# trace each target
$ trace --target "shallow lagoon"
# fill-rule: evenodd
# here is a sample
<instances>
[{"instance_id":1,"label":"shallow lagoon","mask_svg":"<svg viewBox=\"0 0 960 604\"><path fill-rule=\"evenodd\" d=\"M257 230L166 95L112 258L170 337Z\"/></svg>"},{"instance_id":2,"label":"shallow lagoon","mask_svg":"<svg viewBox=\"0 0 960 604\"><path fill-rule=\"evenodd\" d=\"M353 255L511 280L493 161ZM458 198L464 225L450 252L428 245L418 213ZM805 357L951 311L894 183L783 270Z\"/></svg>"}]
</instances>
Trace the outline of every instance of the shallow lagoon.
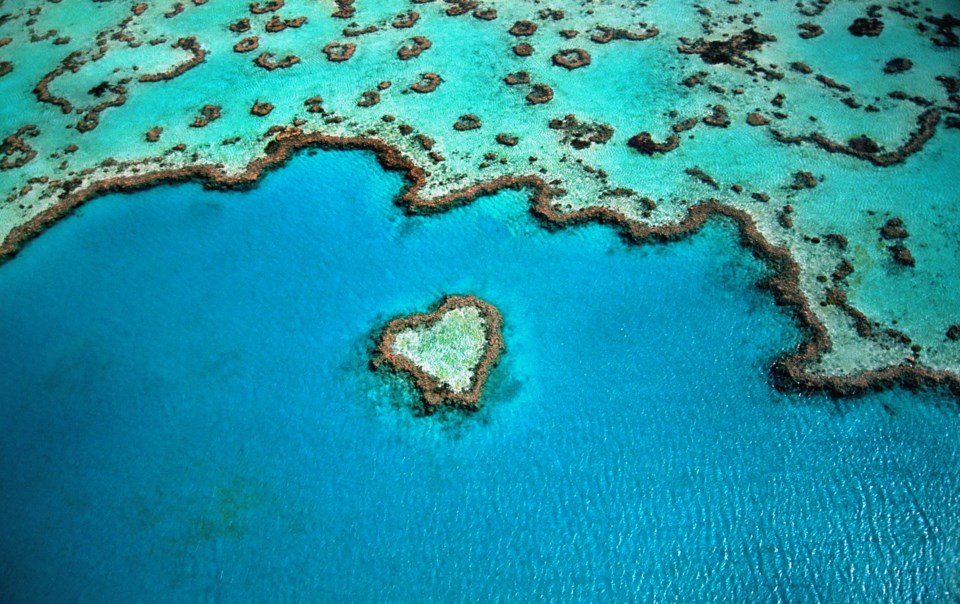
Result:
<instances>
[{"instance_id":1,"label":"shallow lagoon","mask_svg":"<svg viewBox=\"0 0 960 604\"><path fill-rule=\"evenodd\" d=\"M100 199L58 225L0 270L0 518L0 599L12 601L221 599L225 600L524 601L536 596L566 600L952 601L960 592L960 418L954 401L896 391L844 403L782 395L769 387L768 365L799 338L791 320L754 286L764 268L736 244L734 228L717 223L689 240L662 246L626 247L609 228L590 226L549 234L527 216L525 195L509 191L437 217L409 218L390 202L402 182L362 152L301 155L250 193L215 193L190 184ZM491 376L485 408L474 416L415 417L405 382L367 369L372 332L395 314L423 310L443 293L474 293L503 311L507 354Z\"/></svg>"}]
</instances>

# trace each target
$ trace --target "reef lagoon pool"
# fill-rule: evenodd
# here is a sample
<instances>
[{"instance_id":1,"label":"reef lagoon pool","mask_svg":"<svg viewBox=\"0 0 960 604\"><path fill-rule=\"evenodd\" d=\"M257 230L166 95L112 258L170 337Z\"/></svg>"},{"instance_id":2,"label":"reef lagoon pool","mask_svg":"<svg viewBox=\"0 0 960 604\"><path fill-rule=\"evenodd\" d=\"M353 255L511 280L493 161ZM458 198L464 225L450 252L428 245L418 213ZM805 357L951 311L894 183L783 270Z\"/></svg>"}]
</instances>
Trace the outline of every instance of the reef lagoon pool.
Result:
<instances>
[{"instance_id":1,"label":"reef lagoon pool","mask_svg":"<svg viewBox=\"0 0 960 604\"><path fill-rule=\"evenodd\" d=\"M953 602L960 596L960 416L955 398L897 390L846 400L783 394L771 387L770 365L802 337L790 316L756 285L766 268L737 243L735 226L717 220L686 240L662 245L627 246L610 228L594 225L548 232L529 215L527 193L507 191L433 217L408 217L392 201L404 183L365 152L304 152L249 192L213 192L191 184L102 197L81 208L0 268L0 601L366 601L370 602L625 601ZM396 315L422 310L446 293L478 295L501 309L506 352L489 377L480 412L418 415L410 381L369 367L377 330Z\"/></svg>"}]
</instances>

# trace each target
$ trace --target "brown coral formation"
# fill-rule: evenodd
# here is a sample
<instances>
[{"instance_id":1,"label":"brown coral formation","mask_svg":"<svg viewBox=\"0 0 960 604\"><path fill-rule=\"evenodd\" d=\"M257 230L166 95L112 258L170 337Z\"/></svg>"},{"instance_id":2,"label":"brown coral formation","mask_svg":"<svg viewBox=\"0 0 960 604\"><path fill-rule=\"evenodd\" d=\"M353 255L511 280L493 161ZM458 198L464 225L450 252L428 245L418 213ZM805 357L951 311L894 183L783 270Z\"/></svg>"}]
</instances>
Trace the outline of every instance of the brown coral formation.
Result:
<instances>
[{"instance_id":1,"label":"brown coral formation","mask_svg":"<svg viewBox=\"0 0 960 604\"><path fill-rule=\"evenodd\" d=\"M421 79L410 87L410 89L417 93L424 94L434 91L443 81L439 74L428 72L421 74Z\"/></svg>"},{"instance_id":2,"label":"brown coral formation","mask_svg":"<svg viewBox=\"0 0 960 604\"><path fill-rule=\"evenodd\" d=\"M899 57L890 60L886 63L883 71L887 74L897 74L907 71L913 67L913 63L910 59Z\"/></svg>"},{"instance_id":3,"label":"brown coral formation","mask_svg":"<svg viewBox=\"0 0 960 604\"><path fill-rule=\"evenodd\" d=\"M254 2L249 5L250 12L254 14L263 14L276 11L284 7L284 0L270 0L262 4L259 2Z\"/></svg>"},{"instance_id":4,"label":"brown coral formation","mask_svg":"<svg viewBox=\"0 0 960 604\"><path fill-rule=\"evenodd\" d=\"M292 19L283 19L275 14L265 25L265 30L270 33L277 33L289 28L299 28L307 21L307 17L303 16Z\"/></svg>"},{"instance_id":5,"label":"brown coral formation","mask_svg":"<svg viewBox=\"0 0 960 604\"><path fill-rule=\"evenodd\" d=\"M817 132L808 135L794 136L789 136L771 128L771 132L779 142L787 144L798 144L804 142L811 142L828 152L845 154L872 163L877 166L884 167L901 163L910 155L920 150L924 145L934 134L941 115L939 109L927 109L918 118L918 127L910 135L905 143L897 149L887 152L882 152L878 144L867 136L862 136L851 139L847 144L838 143Z\"/></svg>"},{"instance_id":6,"label":"brown coral formation","mask_svg":"<svg viewBox=\"0 0 960 604\"><path fill-rule=\"evenodd\" d=\"M390 25L395 28L409 28L415 25L421 16L418 12L411 10L397 15Z\"/></svg>"},{"instance_id":7,"label":"brown coral formation","mask_svg":"<svg viewBox=\"0 0 960 604\"><path fill-rule=\"evenodd\" d=\"M712 109L711 114L703 118L703 122L712 126L725 128L729 126L731 122L724 105L715 105Z\"/></svg>"},{"instance_id":8,"label":"brown coral formation","mask_svg":"<svg viewBox=\"0 0 960 604\"><path fill-rule=\"evenodd\" d=\"M898 217L894 217L886 221L886 222L880 230L880 234L882 239L896 242L889 247L893 260L899 264L911 267L915 265L915 260L909 249L904 245L903 241L909 237L909 233L905 227L902 219Z\"/></svg>"},{"instance_id":9,"label":"brown coral formation","mask_svg":"<svg viewBox=\"0 0 960 604\"><path fill-rule=\"evenodd\" d=\"M482 8L478 9L473 12L473 17L480 20L487 21L491 21L496 19L498 15L496 8L488 7L490 8Z\"/></svg>"},{"instance_id":10,"label":"brown coral formation","mask_svg":"<svg viewBox=\"0 0 960 604\"><path fill-rule=\"evenodd\" d=\"M528 43L524 42L514 46L512 49L515 55L522 57L526 57L531 56L534 52L534 47Z\"/></svg>"},{"instance_id":11,"label":"brown coral formation","mask_svg":"<svg viewBox=\"0 0 960 604\"><path fill-rule=\"evenodd\" d=\"M807 171L799 171L792 174L793 181L789 188L796 190L812 189L816 187L818 183L817 179L815 178L813 174Z\"/></svg>"},{"instance_id":12,"label":"brown coral formation","mask_svg":"<svg viewBox=\"0 0 960 604\"><path fill-rule=\"evenodd\" d=\"M158 126L150 129L145 135L146 141L151 143L158 142L163 131L163 128Z\"/></svg>"},{"instance_id":13,"label":"brown coral formation","mask_svg":"<svg viewBox=\"0 0 960 604\"><path fill-rule=\"evenodd\" d=\"M843 92L849 92L850 88L848 86L839 83L833 79L823 74L818 74L815 78L816 80L828 88L834 89Z\"/></svg>"},{"instance_id":14,"label":"brown coral formation","mask_svg":"<svg viewBox=\"0 0 960 604\"><path fill-rule=\"evenodd\" d=\"M514 85L529 84L530 82L530 77L528 72L524 71L519 71L507 75L504 79L505 83L512 86Z\"/></svg>"},{"instance_id":15,"label":"brown coral formation","mask_svg":"<svg viewBox=\"0 0 960 604\"><path fill-rule=\"evenodd\" d=\"M897 244L890 247L892 258L897 264L908 267L915 267L915 259L910 250L904 244Z\"/></svg>"},{"instance_id":16,"label":"brown coral formation","mask_svg":"<svg viewBox=\"0 0 960 604\"><path fill-rule=\"evenodd\" d=\"M716 190L720 188L715 178L700 168L691 168L685 169L685 173L692 178Z\"/></svg>"},{"instance_id":17,"label":"brown coral formation","mask_svg":"<svg viewBox=\"0 0 960 604\"><path fill-rule=\"evenodd\" d=\"M229 27L230 31L237 33L245 33L251 29L249 18L244 18L230 24Z\"/></svg>"},{"instance_id":18,"label":"brown coral formation","mask_svg":"<svg viewBox=\"0 0 960 604\"><path fill-rule=\"evenodd\" d=\"M472 0L448 0L446 1L452 5L444 11L447 16L458 16L466 14L479 6L479 2Z\"/></svg>"},{"instance_id":19,"label":"brown coral formation","mask_svg":"<svg viewBox=\"0 0 960 604\"><path fill-rule=\"evenodd\" d=\"M251 114L256 116L263 117L269 114L274 109L274 105L268 102L258 102L260 101L254 103L250 110Z\"/></svg>"},{"instance_id":20,"label":"brown coral formation","mask_svg":"<svg viewBox=\"0 0 960 604\"><path fill-rule=\"evenodd\" d=\"M318 96L314 96L305 100L304 104L307 109L308 113L323 113L322 105L323 99Z\"/></svg>"},{"instance_id":21,"label":"brown coral formation","mask_svg":"<svg viewBox=\"0 0 960 604\"><path fill-rule=\"evenodd\" d=\"M531 88L530 92L527 94L526 99L529 104L534 105L546 103L552 100L554 95L553 90L548 84L534 84Z\"/></svg>"},{"instance_id":22,"label":"brown coral formation","mask_svg":"<svg viewBox=\"0 0 960 604\"><path fill-rule=\"evenodd\" d=\"M356 44L350 43L340 43L332 42L323 47L322 51L326 56L328 61L335 62L343 62L349 60L354 54L356 50Z\"/></svg>"},{"instance_id":23,"label":"brown coral formation","mask_svg":"<svg viewBox=\"0 0 960 604\"><path fill-rule=\"evenodd\" d=\"M245 53L257 49L259 46L259 38L255 35L250 37L244 38L234 45L233 50L238 53Z\"/></svg>"},{"instance_id":24,"label":"brown coral formation","mask_svg":"<svg viewBox=\"0 0 960 604\"><path fill-rule=\"evenodd\" d=\"M591 41L600 44L605 44L615 40L642 41L652 38L659 35L659 30L654 27L648 28L639 32L635 32L624 29L604 26L598 26L595 31L590 37Z\"/></svg>"},{"instance_id":25,"label":"brown coral formation","mask_svg":"<svg viewBox=\"0 0 960 604\"><path fill-rule=\"evenodd\" d=\"M381 101L380 93L375 90L366 90L361 95L361 99L356 103L360 107L371 107L376 105Z\"/></svg>"},{"instance_id":26,"label":"brown coral formation","mask_svg":"<svg viewBox=\"0 0 960 604\"><path fill-rule=\"evenodd\" d=\"M126 102L126 88L120 85L110 86L105 82L93 90L103 90L99 94L91 91L96 96L100 96L103 92L110 91L118 96L101 102L89 109L83 116L76 126L77 131L83 133L95 129L99 123L100 113L107 108L121 106Z\"/></svg>"},{"instance_id":27,"label":"brown coral formation","mask_svg":"<svg viewBox=\"0 0 960 604\"><path fill-rule=\"evenodd\" d=\"M609 125L598 122L582 121L572 114L568 114L562 118L551 119L548 124L550 128L561 132L560 141L578 150L587 148L592 144L606 144L612 137L615 131Z\"/></svg>"},{"instance_id":28,"label":"brown coral formation","mask_svg":"<svg viewBox=\"0 0 960 604\"><path fill-rule=\"evenodd\" d=\"M746 119L747 123L752 126L763 126L769 124L770 120L761 114L756 112L752 112L748 114Z\"/></svg>"},{"instance_id":29,"label":"brown coral formation","mask_svg":"<svg viewBox=\"0 0 960 604\"><path fill-rule=\"evenodd\" d=\"M510 147L516 146L520 140L516 137L506 133L498 133L495 138L496 142L502 145Z\"/></svg>"},{"instance_id":30,"label":"brown coral formation","mask_svg":"<svg viewBox=\"0 0 960 604\"><path fill-rule=\"evenodd\" d=\"M342 30L343 35L349 37L357 37L372 33L379 31L379 27L372 25L362 28L346 28Z\"/></svg>"},{"instance_id":31,"label":"brown coral formation","mask_svg":"<svg viewBox=\"0 0 960 604\"><path fill-rule=\"evenodd\" d=\"M888 220L880 230L881 237L887 240L894 240L905 239L910 236L905 227L902 219L898 217L895 217Z\"/></svg>"},{"instance_id":32,"label":"brown coral formation","mask_svg":"<svg viewBox=\"0 0 960 604\"><path fill-rule=\"evenodd\" d=\"M508 31L509 34L519 37L531 36L536 32L538 27L537 24L527 20L521 20L514 23L514 24Z\"/></svg>"},{"instance_id":33,"label":"brown coral formation","mask_svg":"<svg viewBox=\"0 0 960 604\"><path fill-rule=\"evenodd\" d=\"M960 20L949 13L939 17L929 15L925 17L925 21L937 27L937 33L938 37L932 38L935 45L946 48L957 48L960 44L960 37L954 32L954 28L960 27Z\"/></svg>"},{"instance_id":34,"label":"brown coral formation","mask_svg":"<svg viewBox=\"0 0 960 604\"><path fill-rule=\"evenodd\" d=\"M827 289L825 300L821 304L825 306L836 306L853 321L854 327L858 335L863 338L868 338L874 336L873 327L868 318L860 311L853 306L848 302L846 293L838 288L833 287Z\"/></svg>"},{"instance_id":35,"label":"brown coral formation","mask_svg":"<svg viewBox=\"0 0 960 604\"><path fill-rule=\"evenodd\" d=\"M75 60L79 57L79 52L75 51L63 59L60 65L43 76L33 89L33 91L39 102L48 103L59 107L64 114L70 113L73 109L72 104L65 98L54 95L49 91L49 85L53 80L69 70L75 74L83 63L79 63Z\"/></svg>"},{"instance_id":36,"label":"brown coral formation","mask_svg":"<svg viewBox=\"0 0 960 604\"><path fill-rule=\"evenodd\" d=\"M423 134L418 134L415 138L420 144L423 149L428 151L433 149L435 142L432 138L430 138Z\"/></svg>"},{"instance_id":37,"label":"brown coral formation","mask_svg":"<svg viewBox=\"0 0 960 604\"><path fill-rule=\"evenodd\" d=\"M473 114L464 114L458 118L458 120L454 123L453 128L458 131L467 131L481 128L482 124L480 118Z\"/></svg>"},{"instance_id":38,"label":"brown coral formation","mask_svg":"<svg viewBox=\"0 0 960 604\"><path fill-rule=\"evenodd\" d=\"M173 48L185 50L191 53L192 57L188 60L162 72L144 75L139 78L139 82L155 82L159 81L170 80L181 75L190 69L204 62L206 56L206 52L193 37L179 38L176 43L173 44Z\"/></svg>"},{"instance_id":39,"label":"brown coral formation","mask_svg":"<svg viewBox=\"0 0 960 604\"><path fill-rule=\"evenodd\" d=\"M830 233L824 236L824 241L840 250L846 250L849 244L848 240L845 236L835 233Z\"/></svg>"},{"instance_id":40,"label":"brown coral formation","mask_svg":"<svg viewBox=\"0 0 960 604\"><path fill-rule=\"evenodd\" d=\"M842 281L855 271L854 267L848 260L843 259L832 274L831 277L834 281Z\"/></svg>"},{"instance_id":41,"label":"brown coral formation","mask_svg":"<svg viewBox=\"0 0 960 604\"><path fill-rule=\"evenodd\" d=\"M679 138L675 135L669 136L664 143L657 143L649 132L644 131L628 139L628 146L645 155L652 155L655 153L666 153L675 149L679 146Z\"/></svg>"},{"instance_id":42,"label":"brown coral formation","mask_svg":"<svg viewBox=\"0 0 960 604\"><path fill-rule=\"evenodd\" d=\"M190 127L197 128L201 128L218 119L221 115L221 108L220 106L208 104L203 106L200 111L201 116L195 119L190 125Z\"/></svg>"},{"instance_id":43,"label":"brown coral formation","mask_svg":"<svg viewBox=\"0 0 960 604\"><path fill-rule=\"evenodd\" d=\"M698 118L693 117L674 124L671 127L672 131L679 134L679 133L687 131L695 127L699 122Z\"/></svg>"},{"instance_id":44,"label":"brown coral formation","mask_svg":"<svg viewBox=\"0 0 960 604\"><path fill-rule=\"evenodd\" d=\"M300 58L295 55L288 55L283 59L279 61L273 61L272 58L274 56L272 52L263 52L254 60L254 64L269 71L288 68L300 62Z\"/></svg>"},{"instance_id":45,"label":"brown coral formation","mask_svg":"<svg viewBox=\"0 0 960 604\"><path fill-rule=\"evenodd\" d=\"M397 53L399 59L406 60L419 56L423 52L432 47L432 42L427 38L423 36L414 36L411 41L411 43L400 48Z\"/></svg>"},{"instance_id":46,"label":"brown coral formation","mask_svg":"<svg viewBox=\"0 0 960 604\"><path fill-rule=\"evenodd\" d=\"M334 0L337 7L336 11L332 14L332 18L351 19L355 14L354 0Z\"/></svg>"},{"instance_id":47,"label":"brown coral formation","mask_svg":"<svg viewBox=\"0 0 960 604\"><path fill-rule=\"evenodd\" d=\"M32 124L28 124L19 128L16 132L7 136L0 145L0 170L8 170L22 167L34 158L37 154L36 150L27 143L25 138L32 138L39 135L40 131L36 125Z\"/></svg>"},{"instance_id":48,"label":"brown coral formation","mask_svg":"<svg viewBox=\"0 0 960 604\"><path fill-rule=\"evenodd\" d=\"M571 49L562 49L552 56L552 60L553 64L571 70L586 66L591 63L591 56L587 51L581 48L573 48Z\"/></svg>"},{"instance_id":49,"label":"brown coral formation","mask_svg":"<svg viewBox=\"0 0 960 604\"><path fill-rule=\"evenodd\" d=\"M874 37L879 36L882 32L884 27L883 22L875 18L858 18L848 27L848 31L853 35L859 37L867 36L868 37Z\"/></svg>"},{"instance_id":50,"label":"brown coral formation","mask_svg":"<svg viewBox=\"0 0 960 604\"><path fill-rule=\"evenodd\" d=\"M706 64L724 64L740 67L744 67L754 62L748 59L746 53L760 49L763 44L776 41L776 37L760 33L753 29L748 29L722 40L708 40L702 39L692 40L681 38L682 45L676 50L683 54L698 54Z\"/></svg>"},{"instance_id":51,"label":"brown coral formation","mask_svg":"<svg viewBox=\"0 0 960 604\"><path fill-rule=\"evenodd\" d=\"M502 330L502 316L494 306L474 296L446 296L432 312L396 318L388 323L381 334L375 355L371 363L374 370L384 365L395 371L406 373L413 378L425 405L425 412L431 412L443 403L472 410L477 409L490 370L496 365L504 348ZM429 327L452 310L465 307L476 308L484 319L486 342L483 356L473 370L473 377L469 388L463 392L455 392L425 372L408 358L394 353L393 348L397 334L418 327Z\"/></svg>"},{"instance_id":52,"label":"brown coral formation","mask_svg":"<svg viewBox=\"0 0 960 604\"><path fill-rule=\"evenodd\" d=\"M953 78L949 76L939 75L936 79L947 92L947 94L955 94L960 92L960 78Z\"/></svg>"},{"instance_id":53,"label":"brown coral formation","mask_svg":"<svg viewBox=\"0 0 960 604\"><path fill-rule=\"evenodd\" d=\"M172 8L168 12L164 13L164 17L169 19L174 17L180 14L184 11L184 7L182 3L175 3Z\"/></svg>"},{"instance_id":54,"label":"brown coral formation","mask_svg":"<svg viewBox=\"0 0 960 604\"><path fill-rule=\"evenodd\" d=\"M822 27L816 24L807 22L799 24L798 27L801 30L799 36L804 39L810 39L815 38L823 34L824 31Z\"/></svg>"}]
</instances>

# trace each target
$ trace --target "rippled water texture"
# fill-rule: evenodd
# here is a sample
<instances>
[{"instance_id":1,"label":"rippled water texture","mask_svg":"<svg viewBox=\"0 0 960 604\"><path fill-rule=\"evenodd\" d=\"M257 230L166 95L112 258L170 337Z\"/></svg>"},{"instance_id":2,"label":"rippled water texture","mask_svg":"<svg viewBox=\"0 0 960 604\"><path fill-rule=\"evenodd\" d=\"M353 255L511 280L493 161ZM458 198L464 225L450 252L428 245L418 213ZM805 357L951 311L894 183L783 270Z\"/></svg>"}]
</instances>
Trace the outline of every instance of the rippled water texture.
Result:
<instances>
[{"instance_id":1,"label":"rippled water texture","mask_svg":"<svg viewBox=\"0 0 960 604\"><path fill-rule=\"evenodd\" d=\"M549 234L528 217L523 193L503 193L435 218L409 218L389 202L402 183L365 153L302 155L250 193L213 193L191 184L103 198L58 225L0 270L0 601L172 601L176 600L527 601L535 597L567 601L955 601L960 593L960 423L955 402L897 391L843 403L781 395L768 385L770 362L799 338L792 322L755 285L764 268L737 244L733 226L715 222L690 240L664 246L627 247L610 231L597 225ZM503 311L507 352L491 377L483 410L474 416L415 417L404 381L367 369L373 331L394 315L423 309L445 293L476 293Z\"/></svg>"}]
</instances>

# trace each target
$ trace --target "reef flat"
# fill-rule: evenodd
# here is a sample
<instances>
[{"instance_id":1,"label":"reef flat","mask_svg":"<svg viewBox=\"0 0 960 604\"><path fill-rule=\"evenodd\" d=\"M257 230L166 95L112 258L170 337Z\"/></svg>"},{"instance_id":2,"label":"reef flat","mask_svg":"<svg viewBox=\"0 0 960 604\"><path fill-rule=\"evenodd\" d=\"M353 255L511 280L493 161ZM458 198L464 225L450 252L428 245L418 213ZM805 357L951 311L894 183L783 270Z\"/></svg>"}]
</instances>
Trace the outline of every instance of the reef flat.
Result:
<instances>
[{"instance_id":1,"label":"reef flat","mask_svg":"<svg viewBox=\"0 0 960 604\"><path fill-rule=\"evenodd\" d=\"M432 312L395 318L384 328L373 363L375 367L385 364L394 370L408 373L413 377L427 410L444 403L469 408L478 407L489 370L497 363L504 347L501 330L502 318L498 310L491 304L474 296L446 296Z\"/></svg>"},{"instance_id":2,"label":"reef flat","mask_svg":"<svg viewBox=\"0 0 960 604\"><path fill-rule=\"evenodd\" d=\"M844 395L878 385L947 382L957 389L960 369L960 240L960 194L951 181L960 170L955 138L960 124L960 44L953 2L867 3L648 2L627 6L581 2L368 1L10 2L0 3L0 88L7 102L0 151L0 226L4 239L0 254L9 259L30 238L86 201L106 191L134 189L165 181L198 179L213 187L250 186L268 169L306 146L373 149L387 168L404 170L410 184L398 200L412 212L439 212L503 188L528 188L533 212L548 228L597 220L615 226L632 242L682 238L716 215L738 223L744 243L769 262L775 274L763 284L797 316L807 336L796 352L778 361L773 373L781 387L824 388Z\"/></svg>"}]
</instances>

